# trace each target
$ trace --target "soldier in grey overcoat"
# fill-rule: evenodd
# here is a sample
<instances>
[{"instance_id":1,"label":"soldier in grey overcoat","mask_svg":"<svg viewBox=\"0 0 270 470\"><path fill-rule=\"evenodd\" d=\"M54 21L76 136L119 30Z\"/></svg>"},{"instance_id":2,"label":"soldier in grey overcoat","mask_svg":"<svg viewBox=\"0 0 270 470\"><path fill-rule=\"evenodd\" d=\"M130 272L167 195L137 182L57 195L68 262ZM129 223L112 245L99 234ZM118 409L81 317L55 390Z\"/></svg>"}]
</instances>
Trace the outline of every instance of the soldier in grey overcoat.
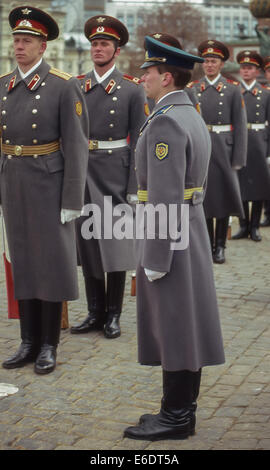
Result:
<instances>
[{"instance_id":1,"label":"soldier in grey overcoat","mask_svg":"<svg viewBox=\"0 0 270 470\"><path fill-rule=\"evenodd\" d=\"M208 233L202 204L211 150L211 142L206 125L183 90L191 75L190 70L200 58L146 36L146 60L142 67L146 71L142 78L147 96L156 100L155 108L141 130L136 149L136 162L139 200L144 204L138 213L137 256L137 275L138 356L140 364L152 366L161 365L163 376L163 395L160 412L156 415L142 415L139 426L126 428L124 437L147 440L168 439L183 439L195 433L196 402L199 392L202 367L224 363L224 354ZM163 217L148 218L149 211L163 208ZM167 219L177 221L178 241L174 228L166 225ZM187 211L185 216L181 216L181 208ZM175 216L169 213L174 209Z\"/></svg>"},{"instance_id":2,"label":"soldier in grey overcoat","mask_svg":"<svg viewBox=\"0 0 270 470\"><path fill-rule=\"evenodd\" d=\"M213 256L214 263L225 263L225 251L229 219L231 215L239 216L243 215L243 210L237 171L245 165L246 160L247 138L246 113L239 83L224 78L221 74L222 67L229 56L228 48L218 41L210 40L201 43L198 48L199 53L205 60L203 67L205 74L203 78L189 85L195 89L199 98L201 113L206 123L211 136L212 148L204 206ZM214 227L214 219L216 219L215 230Z\"/></svg>"},{"instance_id":3,"label":"soldier in grey overcoat","mask_svg":"<svg viewBox=\"0 0 270 470\"><path fill-rule=\"evenodd\" d=\"M239 171L239 177L241 193L244 209L244 217L239 219L240 229L231 239L240 239L249 237L255 242L261 241L261 236L259 230L260 221L263 204L263 200L270 200L270 173L267 159L270 155L270 95L269 90L257 81L257 77L261 68L263 68L263 58L255 51L245 50L238 53L237 60L240 65L240 73L242 80L242 91L247 112L248 126L248 143L247 162L246 167ZM249 202L251 202L251 215L249 212Z\"/></svg>"},{"instance_id":4,"label":"soldier in grey overcoat","mask_svg":"<svg viewBox=\"0 0 270 470\"><path fill-rule=\"evenodd\" d=\"M128 31L121 22L107 15L91 17L85 24L85 34L91 43L91 56L94 63L94 70L80 77L81 84L89 114L89 161L85 199L85 213L77 222L77 241L79 258L83 271L88 308L88 314L84 321L70 329L73 334L85 333L94 329L103 329L106 338L117 338L121 333L119 320L122 309L126 271L135 269L134 246L133 236L121 238L116 236L111 227L104 228L104 217L108 223L111 219L114 227L119 219L119 215L112 215L116 207L131 201L137 193L134 158L134 151L140 128L147 116L147 104L143 88L138 79L120 72L115 66L115 61L120 52L120 47L128 42ZM96 225L101 219L100 235L90 238L89 231L95 228L88 225L89 216L93 218ZM94 212L89 212L89 204L95 205L100 211L98 215ZM127 215L133 225L133 212L130 205L130 211ZM107 285L105 281L105 273L107 273Z\"/></svg>"},{"instance_id":5,"label":"soldier in grey overcoat","mask_svg":"<svg viewBox=\"0 0 270 470\"><path fill-rule=\"evenodd\" d=\"M264 200L264 217L259 226L266 227L270 226L270 200L266 200L265 202ZM266 81L267 81L266 87L270 92L270 56L267 56L263 58L264 62L264 73ZM268 159L268 165L270 165L270 161Z\"/></svg>"},{"instance_id":6,"label":"soldier in grey overcoat","mask_svg":"<svg viewBox=\"0 0 270 470\"><path fill-rule=\"evenodd\" d=\"M56 350L60 336L62 301L78 299L77 263L74 217L78 217L82 209L88 156L88 115L77 79L50 66L42 58L48 40L54 40L58 35L58 26L52 18L41 10L30 7L18 7L11 11L9 19L13 34L14 50L18 65L14 71L0 78L2 149L0 164L0 193L14 280L15 297L19 303L22 344L16 354L2 364L7 369L19 367L35 360L35 371L40 374L50 372L55 368Z\"/></svg>"}]
</instances>

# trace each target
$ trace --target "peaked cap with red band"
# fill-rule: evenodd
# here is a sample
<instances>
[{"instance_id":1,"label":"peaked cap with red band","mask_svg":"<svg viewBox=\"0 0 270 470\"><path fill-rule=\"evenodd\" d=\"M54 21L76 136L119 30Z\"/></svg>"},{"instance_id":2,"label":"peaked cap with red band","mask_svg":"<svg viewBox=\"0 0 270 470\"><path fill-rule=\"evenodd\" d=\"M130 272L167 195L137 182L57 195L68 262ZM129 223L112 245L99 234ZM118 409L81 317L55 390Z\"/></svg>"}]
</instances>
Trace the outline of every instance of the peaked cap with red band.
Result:
<instances>
[{"instance_id":1,"label":"peaked cap with red band","mask_svg":"<svg viewBox=\"0 0 270 470\"><path fill-rule=\"evenodd\" d=\"M270 69L270 56L266 56L265 58L264 56L264 70L268 69L269 67Z\"/></svg>"},{"instance_id":2,"label":"peaked cap with red band","mask_svg":"<svg viewBox=\"0 0 270 470\"><path fill-rule=\"evenodd\" d=\"M252 50L245 50L240 52L239 52L236 58L237 62L241 65L253 65L259 68L263 68L263 59L256 51Z\"/></svg>"},{"instance_id":3,"label":"peaked cap with red band","mask_svg":"<svg viewBox=\"0 0 270 470\"><path fill-rule=\"evenodd\" d=\"M226 45L218 41L214 40L206 40L201 43L198 47L198 51L200 56L204 58L209 57L219 58L224 61L226 61L229 57L229 51Z\"/></svg>"},{"instance_id":4,"label":"peaked cap with red band","mask_svg":"<svg viewBox=\"0 0 270 470\"><path fill-rule=\"evenodd\" d=\"M20 6L12 10L9 15L9 22L12 29L12 34L30 34L35 36L42 37L49 41L57 38L59 34L59 29L57 24L53 18L48 14L41 10L34 7L28 6Z\"/></svg>"},{"instance_id":5,"label":"peaked cap with red band","mask_svg":"<svg viewBox=\"0 0 270 470\"><path fill-rule=\"evenodd\" d=\"M163 43L176 48L183 49L178 39L171 35L167 33L161 33L157 32L155 33L147 35ZM146 49L146 44L144 44L144 48Z\"/></svg>"},{"instance_id":6,"label":"peaked cap with red band","mask_svg":"<svg viewBox=\"0 0 270 470\"><path fill-rule=\"evenodd\" d=\"M84 32L86 37L90 42L95 39L101 38L115 40L119 41L119 46L123 46L127 43L129 38L129 34L127 29L124 24L117 19L113 17L105 15L98 15L88 19L85 25Z\"/></svg>"}]
</instances>

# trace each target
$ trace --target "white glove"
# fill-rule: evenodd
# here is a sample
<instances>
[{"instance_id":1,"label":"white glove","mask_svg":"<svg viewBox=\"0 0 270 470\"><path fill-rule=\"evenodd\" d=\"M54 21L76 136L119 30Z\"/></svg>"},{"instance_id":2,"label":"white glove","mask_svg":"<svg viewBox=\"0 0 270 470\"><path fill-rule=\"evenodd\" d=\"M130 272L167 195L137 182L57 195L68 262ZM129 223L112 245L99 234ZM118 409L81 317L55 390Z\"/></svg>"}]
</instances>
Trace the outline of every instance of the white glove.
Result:
<instances>
[{"instance_id":1,"label":"white glove","mask_svg":"<svg viewBox=\"0 0 270 470\"><path fill-rule=\"evenodd\" d=\"M61 223L64 224L67 222L69 222L81 216L81 210L75 210L65 209L61 209L61 215L60 213Z\"/></svg>"},{"instance_id":2,"label":"white glove","mask_svg":"<svg viewBox=\"0 0 270 470\"><path fill-rule=\"evenodd\" d=\"M144 267L144 271L146 275L147 276L149 281L152 282L159 279L163 277L168 273L164 272L159 272L155 271L145 268Z\"/></svg>"},{"instance_id":3,"label":"white glove","mask_svg":"<svg viewBox=\"0 0 270 470\"><path fill-rule=\"evenodd\" d=\"M267 159L267 163L270 167L270 156L268 156Z\"/></svg>"},{"instance_id":4,"label":"white glove","mask_svg":"<svg viewBox=\"0 0 270 470\"><path fill-rule=\"evenodd\" d=\"M126 197L128 204L134 204L138 202L138 198L137 194L127 194L127 197Z\"/></svg>"},{"instance_id":5,"label":"white glove","mask_svg":"<svg viewBox=\"0 0 270 470\"><path fill-rule=\"evenodd\" d=\"M236 170L240 170L242 167L238 165L236 165L231 167L233 168L231 169Z\"/></svg>"}]
</instances>

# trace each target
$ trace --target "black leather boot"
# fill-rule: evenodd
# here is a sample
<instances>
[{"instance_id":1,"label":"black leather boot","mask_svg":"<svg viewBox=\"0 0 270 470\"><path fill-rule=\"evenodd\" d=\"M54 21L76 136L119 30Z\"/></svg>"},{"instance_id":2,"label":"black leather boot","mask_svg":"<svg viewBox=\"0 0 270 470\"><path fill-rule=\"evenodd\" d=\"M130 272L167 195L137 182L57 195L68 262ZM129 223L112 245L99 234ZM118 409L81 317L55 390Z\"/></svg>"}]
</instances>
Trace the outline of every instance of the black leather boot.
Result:
<instances>
[{"instance_id":1,"label":"black leather boot","mask_svg":"<svg viewBox=\"0 0 270 470\"><path fill-rule=\"evenodd\" d=\"M270 200L266 201L264 201L264 218L260 224L260 226L265 227L266 227L270 226Z\"/></svg>"},{"instance_id":2,"label":"black leather boot","mask_svg":"<svg viewBox=\"0 0 270 470\"><path fill-rule=\"evenodd\" d=\"M244 201L243 204L244 214L245 214L244 218L239 218L239 229L237 233L231 237L233 240L237 240L250 237L249 236L249 205L248 201Z\"/></svg>"},{"instance_id":3,"label":"black leather boot","mask_svg":"<svg viewBox=\"0 0 270 470\"><path fill-rule=\"evenodd\" d=\"M123 299L124 293L125 284L126 272L108 272L107 275L107 318L106 322L104 326L104 337L111 339L119 337L121 334L120 324L119 321L122 310Z\"/></svg>"},{"instance_id":4,"label":"black leather boot","mask_svg":"<svg viewBox=\"0 0 270 470\"><path fill-rule=\"evenodd\" d=\"M3 368L7 369L20 368L27 364L35 361L38 354L39 353L40 343L41 315L41 304L39 300L35 299L30 299L28 300L19 300L19 308L20 322L21 338L22 342L19 348L15 354L2 363Z\"/></svg>"},{"instance_id":5,"label":"black leather boot","mask_svg":"<svg viewBox=\"0 0 270 470\"><path fill-rule=\"evenodd\" d=\"M93 330L102 330L105 322L105 278L99 279L92 277L86 277L85 280L85 286L88 308L88 315L85 320L81 323L70 328L70 332L73 334L81 334L86 333Z\"/></svg>"},{"instance_id":6,"label":"black leather boot","mask_svg":"<svg viewBox=\"0 0 270 470\"><path fill-rule=\"evenodd\" d=\"M124 432L124 437L135 439L148 440L152 441L156 440L175 439L185 439L195 433L195 424L192 407L194 397L193 392L194 379L193 372L187 370L171 372L163 370L163 379L164 395L162 401L160 412L149 419L144 420L139 426L128 427Z\"/></svg>"},{"instance_id":7,"label":"black leather boot","mask_svg":"<svg viewBox=\"0 0 270 470\"><path fill-rule=\"evenodd\" d=\"M39 354L36 360L34 369L37 374L47 374L51 372L55 369L56 363L57 347L59 342L60 336L61 326L62 306L62 302L56 302L42 301L42 342Z\"/></svg>"},{"instance_id":8,"label":"black leather boot","mask_svg":"<svg viewBox=\"0 0 270 470\"><path fill-rule=\"evenodd\" d=\"M185 371L191 374L192 374L193 385L192 386L192 403L191 401L190 409L192 413L191 418L191 423L190 421L192 431L194 434L193 430L195 431L196 418L197 400L199 395L201 378L201 370L200 368L197 372L187 371ZM158 415L147 414L145 414L141 416L139 420L139 424L140 424L150 419L154 419L153 418ZM164 402L164 398L162 398L161 404L161 408L163 407L162 403ZM163 388L164 389L165 388L165 384L164 383ZM157 414L160 415L160 413Z\"/></svg>"},{"instance_id":9,"label":"black leather boot","mask_svg":"<svg viewBox=\"0 0 270 470\"><path fill-rule=\"evenodd\" d=\"M216 222L216 228L215 247L216 245L215 252L213 257L213 261L218 264L223 264L225 261L225 251L226 243L228 228L229 221L229 217L225 217L227 218L217 219Z\"/></svg>"},{"instance_id":10,"label":"black leather boot","mask_svg":"<svg viewBox=\"0 0 270 470\"><path fill-rule=\"evenodd\" d=\"M254 241L258 242L262 240L259 230L260 220L262 211L263 201L253 201L252 204L251 218L250 227L250 238Z\"/></svg>"}]
</instances>

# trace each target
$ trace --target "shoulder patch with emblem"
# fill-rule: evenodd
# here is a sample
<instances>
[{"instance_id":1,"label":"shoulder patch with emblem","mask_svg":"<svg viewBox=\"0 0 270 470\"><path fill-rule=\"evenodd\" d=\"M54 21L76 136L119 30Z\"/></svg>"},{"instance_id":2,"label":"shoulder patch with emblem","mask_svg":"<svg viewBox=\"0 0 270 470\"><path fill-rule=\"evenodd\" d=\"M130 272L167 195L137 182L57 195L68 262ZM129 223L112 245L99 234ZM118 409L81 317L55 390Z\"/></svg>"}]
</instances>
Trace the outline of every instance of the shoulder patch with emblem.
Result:
<instances>
[{"instance_id":1,"label":"shoulder patch with emblem","mask_svg":"<svg viewBox=\"0 0 270 470\"><path fill-rule=\"evenodd\" d=\"M68 80L72 78L72 75L68 73L67 73L55 68L51 68L49 72L50 73L61 78L65 80Z\"/></svg>"},{"instance_id":2,"label":"shoulder patch with emblem","mask_svg":"<svg viewBox=\"0 0 270 470\"><path fill-rule=\"evenodd\" d=\"M155 156L160 160L162 160L168 157L169 149L169 145L163 142L159 142L161 143L156 144L155 151Z\"/></svg>"},{"instance_id":3,"label":"shoulder patch with emblem","mask_svg":"<svg viewBox=\"0 0 270 470\"><path fill-rule=\"evenodd\" d=\"M123 76L124 79L132 82L138 85L139 83L140 85L141 80L139 78L135 77L125 74Z\"/></svg>"}]
</instances>

